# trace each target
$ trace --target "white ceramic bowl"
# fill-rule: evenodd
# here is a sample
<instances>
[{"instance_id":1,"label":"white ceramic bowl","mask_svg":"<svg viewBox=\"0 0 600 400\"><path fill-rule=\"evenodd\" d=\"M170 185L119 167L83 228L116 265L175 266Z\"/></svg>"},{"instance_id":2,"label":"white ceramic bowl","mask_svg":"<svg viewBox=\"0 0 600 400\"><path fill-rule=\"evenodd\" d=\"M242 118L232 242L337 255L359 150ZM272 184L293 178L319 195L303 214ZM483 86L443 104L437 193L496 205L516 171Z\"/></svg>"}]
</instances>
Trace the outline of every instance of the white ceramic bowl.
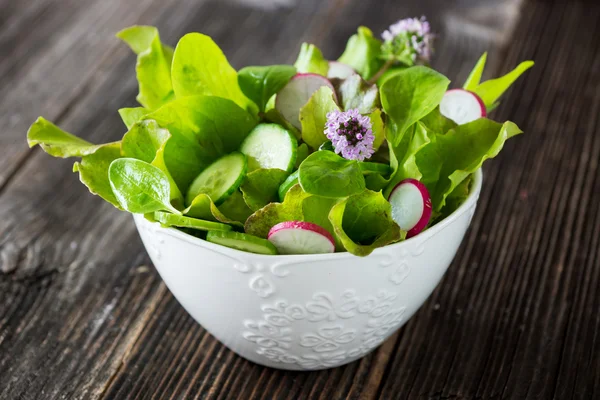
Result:
<instances>
[{"instance_id":1,"label":"white ceramic bowl","mask_svg":"<svg viewBox=\"0 0 600 400\"><path fill-rule=\"evenodd\" d=\"M207 242L174 229L164 228L135 215L135 221L144 244L156 268L173 294L194 319L225 345L241 356L256 363L275 368L295 370L315 370L339 366L358 359L378 346L413 315L435 288L454 257L473 216L481 187L482 175L480 170L475 175L472 192L464 204L450 216L430 229L411 239L378 249L364 259L347 253L313 255L264 256L239 251Z\"/></svg>"}]
</instances>

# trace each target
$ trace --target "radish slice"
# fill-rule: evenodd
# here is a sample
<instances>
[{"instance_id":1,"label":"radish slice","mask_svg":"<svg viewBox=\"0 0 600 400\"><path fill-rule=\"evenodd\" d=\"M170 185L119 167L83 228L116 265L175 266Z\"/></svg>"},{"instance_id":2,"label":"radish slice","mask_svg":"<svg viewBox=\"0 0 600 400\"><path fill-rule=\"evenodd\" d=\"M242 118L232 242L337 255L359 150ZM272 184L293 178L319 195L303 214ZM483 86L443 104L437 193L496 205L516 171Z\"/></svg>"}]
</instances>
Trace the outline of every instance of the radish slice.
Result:
<instances>
[{"instance_id":1,"label":"radish slice","mask_svg":"<svg viewBox=\"0 0 600 400\"><path fill-rule=\"evenodd\" d=\"M294 76L282 90L277 93L275 101L275 108L287 121L300 130L301 126L299 116L300 110L308 102L311 97L320 87L325 86L329 87L335 94L335 89L328 79L321 75L309 73L301 73Z\"/></svg>"},{"instance_id":2,"label":"radish slice","mask_svg":"<svg viewBox=\"0 0 600 400\"><path fill-rule=\"evenodd\" d=\"M425 185L414 179L409 178L402 181L394 187L389 197L389 201L392 207L392 219L399 225L401 229L407 231L407 238L415 236L425 228L431 216L432 210L431 198Z\"/></svg>"},{"instance_id":3,"label":"radish slice","mask_svg":"<svg viewBox=\"0 0 600 400\"><path fill-rule=\"evenodd\" d=\"M485 105L480 97L475 93L462 89L453 89L447 91L443 97L440 104L440 110L441 114L450 119L459 125L468 123L487 115Z\"/></svg>"},{"instance_id":4,"label":"radish slice","mask_svg":"<svg viewBox=\"0 0 600 400\"><path fill-rule=\"evenodd\" d=\"M280 254L310 254L333 253L335 250L335 242L331 234L326 230L318 225L309 222L293 221L287 221L278 224L272 227L268 234L268 239L277 249Z\"/></svg>"},{"instance_id":5,"label":"radish slice","mask_svg":"<svg viewBox=\"0 0 600 400\"><path fill-rule=\"evenodd\" d=\"M346 64L336 61L329 61L329 70L327 76L329 79L336 78L341 79L345 79L357 72L354 69Z\"/></svg>"}]
</instances>

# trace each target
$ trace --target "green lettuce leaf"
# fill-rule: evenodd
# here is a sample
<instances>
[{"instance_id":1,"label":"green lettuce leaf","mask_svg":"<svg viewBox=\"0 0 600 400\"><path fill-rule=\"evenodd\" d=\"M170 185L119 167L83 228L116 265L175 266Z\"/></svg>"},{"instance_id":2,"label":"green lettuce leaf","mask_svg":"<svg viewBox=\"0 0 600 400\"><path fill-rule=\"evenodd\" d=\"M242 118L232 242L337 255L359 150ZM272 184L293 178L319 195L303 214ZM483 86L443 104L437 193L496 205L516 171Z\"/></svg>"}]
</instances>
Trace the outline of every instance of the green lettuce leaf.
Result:
<instances>
[{"instance_id":1,"label":"green lettuce leaf","mask_svg":"<svg viewBox=\"0 0 600 400\"><path fill-rule=\"evenodd\" d=\"M463 89L471 91L474 91L479 84L484 70L487 58L487 52L484 52L469 75L463 86Z\"/></svg>"},{"instance_id":2,"label":"green lettuce leaf","mask_svg":"<svg viewBox=\"0 0 600 400\"><path fill-rule=\"evenodd\" d=\"M362 114L369 114L381 106L378 87L374 84L370 85L362 79L360 75L355 74L342 81L337 90L343 110L357 109Z\"/></svg>"},{"instance_id":3,"label":"green lettuce leaf","mask_svg":"<svg viewBox=\"0 0 600 400\"><path fill-rule=\"evenodd\" d=\"M210 37L199 33L188 33L180 39L175 50L172 67L173 89L177 98L201 95L210 95L230 99L240 107L254 114L257 112L257 106L244 95L239 85L236 71L230 64L220 48Z\"/></svg>"},{"instance_id":4,"label":"green lettuce leaf","mask_svg":"<svg viewBox=\"0 0 600 400\"><path fill-rule=\"evenodd\" d=\"M457 209L462 205L467 198L470 192L471 184L473 179L473 175L468 175L462 182L456 186L452 192L447 196L445 204L437 214L431 218L430 225L442 219L447 217L453 213Z\"/></svg>"},{"instance_id":5,"label":"green lettuce leaf","mask_svg":"<svg viewBox=\"0 0 600 400\"><path fill-rule=\"evenodd\" d=\"M329 151L317 151L306 158L299 168L299 182L306 193L331 198L339 198L344 197L361 192L365 189L365 180L358 162L354 160L347 160Z\"/></svg>"},{"instance_id":6,"label":"green lettuce leaf","mask_svg":"<svg viewBox=\"0 0 600 400\"><path fill-rule=\"evenodd\" d=\"M322 52L317 47L312 44L307 43L303 43L299 54L294 66L299 73L312 73L327 76L329 65L327 60L323 56Z\"/></svg>"},{"instance_id":7,"label":"green lettuce leaf","mask_svg":"<svg viewBox=\"0 0 600 400\"><path fill-rule=\"evenodd\" d=\"M133 108L122 108L118 110L119 114L121 118L128 130L137 122L141 120L144 116L150 113L151 111L146 109L142 107L135 107Z\"/></svg>"},{"instance_id":8,"label":"green lettuce leaf","mask_svg":"<svg viewBox=\"0 0 600 400\"><path fill-rule=\"evenodd\" d=\"M320 145L328 140L324 132L326 122L328 113L335 110L340 110L334 99L334 93L329 87L323 86L316 91L311 97L305 106L300 109L300 122L302 126L302 140L314 149L318 149Z\"/></svg>"},{"instance_id":9,"label":"green lettuce leaf","mask_svg":"<svg viewBox=\"0 0 600 400\"><path fill-rule=\"evenodd\" d=\"M285 181L289 174L288 172L278 169L257 169L247 174L245 182L240 187L244 199L249 208L254 212L272 202L276 202L279 200L278 191L281 184Z\"/></svg>"},{"instance_id":10,"label":"green lettuce leaf","mask_svg":"<svg viewBox=\"0 0 600 400\"><path fill-rule=\"evenodd\" d=\"M29 147L33 147L39 145L45 152L54 157L66 158L71 157L80 157L94 153L104 145L95 145L61 129L43 117L39 117L30 127L27 134L27 139Z\"/></svg>"},{"instance_id":11,"label":"green lettuce leaf","mask_svg":"<svg viewBox=\"0 0 600 400\"><path fill-rule=\"evenodd\" d=\"M347 251L358 256L367 256L375 249L403 239L403 234L397 224L392 220L390 203L386 200L380 192L366 191L350 196L333 206L329 214L329 219L337 236Z\"/></svg>"},{"instance_id":12,"label":"green lettuce leaf","mask_svg":"<svg viewBox=\"0 0 600 400\"><path fill-rule=\"evenodd\" d=\"M167 142L164 152L165 163L174 180L181 191L185 192L192 181L204 168L220 157L237 150L250 131L256 126L257 122L253 116L230 100L211 96L192 96L175 100L145 117L154 120L163 128L168 130L172 136Z\"/></svg>"},{"instance_id":13,"label":"green lettuce leaf","mask_svg":"<svg viewBox=\"0 0 600 400\"><path fill-rule=\"evenodd\" d=\"M440 134L444 134L450 130L455 128L457 125L454 121L442 115L438 107L437 107L419 121L428 128L428 129Z\"/></svg>"},{"instance_id":14,"label":"green lettuce leaf","mask_svg":"<svg viewBox=\"0 0 600 400\"><path fill-rule=\"evenodd\" d=\"M123 209L132 213L144 214L162 210L171 212L175 214L181 214L181 212L172 206L170 202L170 183L164 172L158 168L150 164L143 161L131 158L120 158L113 161L110 165L108 172L109 180L114 194Z\"/></svg>"},{"instance_id":15,"label":"green lettuce leaf","mask_svg":"<svg viewBox=\"0 0 600 400\"><path fill-rule=\"evenodd\" d=\"M534 61L526 61L521 63L513 70L502 77L486 81L476 86L473 90L483 101L487 109L490 110L496 107L497 101L504 92L526 71L534 65Z\"/></svg>"},{"instance_id":16,"label":"green lettuce leaf","mask_svg":"<svg viewBox=\"0 0 600 400\"><path fill-rule=\"evenodd\" d=\"M257 104L260 112L264 112L271 97L282 89L296 73L296 69L292 66L286 65L274 65L270 66L252 66L241 69L238 73L238 83L243 93L249 98Z\"/></svg>"},{"instance_id":17,"label":"green lettuce leaf","mask_svg":"<svg viewBox=\"0 0 600 400\"><path fill-rule=\"evenodd\" d=\"M419 121L401 135L400 143L393 148L394 155L397 157L397 166L393 175L384 192L384 196L388 197L391 191L400 181L409 178L420 180L422 175L416 162L416 155L422 149L431 141L427 127ZM389 129L393 129L392 124Z\"/></svg>"},{"instance_id":18,"label":"green lettuce leaf","mask_svg":"<svg viewBox=\"0 0 600 400\"><path fill-rule=\"evenodd\" d=\"M299 184L292 187L286 195L283 203L271 203L255 212L247 219L244 227L246 233L257 236L262 238L266 238L270 229L278 223L288 221L304 221L304 216L302 206L303 201L311 195L303 191Z\"/></svg>"},{"instance_id":19,"label":"green lettuce leaf","mask_svg":"<svg viewBox=\"0 0 600 400\"><path fill-rule=\"evenodd\" d=\"M361 26L356 34L350 37L345 50L338 60L339 61L350 66L361 75L364 79L368 80L374 76L382 67L385 62L380 58L382 42L375 38L371 30L367 27Z\"/></svg>"},{"instance_id":20,"label":"green lettuce leaf","mask_svg":"<svg viewBox=\"0 0 600 400\"><path fill-rule=\"evenodd\" d=\"M234 221L240 224L235 225L242 227L246 220L253 212L246 203L244 199L241 191L237 190L231 195L221 204L220 204L218 209L230 220L228 221Z\"/></svg>"},{"instance_id":21,"label":"green lettuce leaf","mask_svg":"<svg viewBox=\"0 0 600 400\"><path fill-rule=\"evenodd\" d=\"M87 155L83 156L80 162L76 162L73 167L73 172L79 172L80 181L87 187L91 193L99 196L117 208L122 209L113 191L109 181L108 173L110 165L113 161L121 157L120 146L119 142L102 145L97 148L95 152Z\"/></svg>"},{"instance_id":22,"label":"green lettuce leaf","mask_svg":"<svg viewBox=\"0 0 600 400\"><path fill-rule=\"evenodd\" d=\"M271 203L264 207L258 210L247 219L245 226L245 232L259 237L266 238L270 229L275 225L281 222L290 221L304 221L313 223L318 225L329 231L336 240L338 244L338 249L342 250L341 243L336 237L333 227L329 221L328 216L332 207L339 201L339 199L325 198L309 194L303 191L300 185L295 184L287 193L283 202L279 203Z\"/></svg>"},{"instance_id":23,"label":"green lettuce leaf","mask_svg":"<svg viewBox=\"0 0 600 400\"><path fill-rule=\"evenodd\" d=\"M136 72L139 85L139 93L137 97L138 102L147 109L152 110L156 109L169 102L174 98L173 87L171 79L171 65L173 57L173 49L161 43L158 31L155 27L147 26L132 26L119 32L116 36L128 44L137 56Z\"/></svg>"},{"instance_id":24,"label":"green lettuce leaf","mask_svg":"<svg viewBox=\"0 0 600 400\"><path fill-rule=\"evenodd\" d=\"M416 153L416 165L421 175L421 180L429 190L432 200L433 210L439 212L445 205L446 199L461 182L481 167L482 163L487 159L495 157L501 150L506 140L522 132L515 124L509 121L502 124L482 118L470 123L458 126L444 135L440 135L430 131L428 133L429 142Z\"/></svg>"},{"instance_id":25,"label":"green lettuce leaf","mask_svg":"<svg viewBox=\"0 0 600 400\"><path fill-rule=\"evenodd\" d=\"M416 66L402 70L387 80L381 88L381 99L384 111L396 126L392 136L388 137L394 145L398 145L404 133L408 128L434 110L439 104L450 82L445 76L429 68L422 66Z\"/></svg>"},{"instance_id":26,"label":"green lettuce leaf","mask_svg":"<svg viewBox=\"0 0 600 400\"><path fill-rule=\"evenodd\" d=\"M116 207L122 209L111 188L108 177L108 169L111 162L121 157L120 142L97 145L93 144L65 131L40 116L28 130L27 139L30 147L38 145L51 156L64 158L71 157L81 157L81 162L76 162L73 167L73 172L79 172L80 181L87 186L91 193L99 196Z\"/></svg>"},{"instance_id":27,"label":"green lettuce leaf","mask_svg":"<svg viewBox=\"0 0 600 400\"><path fill-rule=\"evenodd\" d=\"M161 148L171 136L168 130L160 128L157 122L153 120L145 120L133 124L127 133L123 137L121 144L121 150L124 157L135 158L150 163L153 161L159 148Z\"/></svg>"}]
</instances>

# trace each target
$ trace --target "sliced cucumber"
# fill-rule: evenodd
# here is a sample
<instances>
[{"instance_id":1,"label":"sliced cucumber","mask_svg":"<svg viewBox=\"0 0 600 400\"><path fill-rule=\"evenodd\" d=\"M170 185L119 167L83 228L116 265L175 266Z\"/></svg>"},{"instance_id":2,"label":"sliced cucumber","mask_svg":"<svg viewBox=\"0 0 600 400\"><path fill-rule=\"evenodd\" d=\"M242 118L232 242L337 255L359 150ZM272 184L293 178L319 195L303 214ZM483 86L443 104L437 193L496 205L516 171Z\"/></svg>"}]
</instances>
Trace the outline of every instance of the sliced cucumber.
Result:
<instances>
[{"instance_id":1,"label":"sliced cucumber","mask_svg":"<svg viewBox=\"0 0 600 400\"><path fill-rule=\"evenodd\" d=\"M360 162L359 165L364 175L368 175L376 173L386 177L391 171L390 166L386 164L373 162Z\"/></svg>"},{"instance_id":2,"label":"sliced cucumber","mask_svg":"<svg viewBox=\"0 0 600 400\"><path fill-rule=\"evenodd\" d=\"M280 201L283 202L284 199L286 194L291 188L292 187L299 182L299 171L297 170L290 175L289 175L287 179L281 184L278 190L278 193Z\"/></svg>"},{"instance_id":3,"label":"sliced cucumber","mask_svg":"<svg viewBox=\"0 0 600 400\"><path fill-rule=\"evenodd\" d=\"M295 164L297 151L297 140L291 133L280 125L263 123L256 126L244 141L241 146L240 151L246 155L248 159L248 166L250 171L262 168L268 169L272 168L276 168L291 172Z\"/></svg>"},{"instance_id":4,"label":"sliced cucumber","mask_svg":"<svg viewBox=\"0 0 600 400\"><path fill-rule=\"evenodd\" d=\"M218 159L201 172L195 179L188 190L186 198L186 202L189 207L195 197L202 193L207 194L217 206L225 200L236 190L238 189L245 177L248 167L246 158L244 154L238 152L234 152Z\"/></svg>"},{"instance_id":5,"label":"sliced cucumber","mask_svg":"<svg viewBox=\"0 0 600 400\"><path fill-rule=\"evenodd\" d=\"M267 240L252 235L236 232L213 231L209 231L206 240L210 242L243 251L260 254L270 255L274 255L278 254L276 247Z\"/></svg>"},{"instance_id":6,"label":"sliced cucumber","mask_svg":"<svg viewBox=\"0 0 600 400\"><path fill-rule=\"evenodd\" d=\"M183 216L173 214L166 212L158 211L154 213L154 219L159 222L164 226L169 226L182 227L207 231L228 231L232 229L230 225Z\"/></svg>"}]
</instances>

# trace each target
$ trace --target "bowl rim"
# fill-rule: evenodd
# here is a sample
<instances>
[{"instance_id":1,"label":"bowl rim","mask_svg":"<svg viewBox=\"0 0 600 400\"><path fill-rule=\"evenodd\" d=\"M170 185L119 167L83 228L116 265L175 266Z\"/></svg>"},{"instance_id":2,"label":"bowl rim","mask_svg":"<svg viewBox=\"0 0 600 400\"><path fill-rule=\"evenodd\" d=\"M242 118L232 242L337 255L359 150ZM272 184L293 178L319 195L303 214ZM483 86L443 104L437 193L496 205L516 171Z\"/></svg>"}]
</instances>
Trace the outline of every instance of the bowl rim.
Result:
<instances>
[{"instance_id":1,"label":"bowl rim","mask_svg":"<svg viewBox=\"0 0 600 400\"><path fill-rule=\"evenodd\" d=\"M187 242L198 247L205 248L228 256L236 259L243 258L257 258L272 261L283 261L287 260L291 261L330 260L338 260L358 257L348 252L341 252L317 254L275 255L266 255L247 252L212 243L202 239L193 236L174 228L166 227L161 226L159 222L153 222L146 220L142 214L133 214L134 220L138 227L142 224L147 224L152 225L155 230L167 235ZM467 198L454 212L432 227L413 237L400 242L395 243L375 249L371 254L363 258L367 259L372 256L384 254L384 252L411 245L416 242L421 241L425 241L438 234L455 221L475 204L478 200L482 185L483 177L481 168L473 173L474 178L471 188L472 189Z\"/></svg>"}]
</instances>

